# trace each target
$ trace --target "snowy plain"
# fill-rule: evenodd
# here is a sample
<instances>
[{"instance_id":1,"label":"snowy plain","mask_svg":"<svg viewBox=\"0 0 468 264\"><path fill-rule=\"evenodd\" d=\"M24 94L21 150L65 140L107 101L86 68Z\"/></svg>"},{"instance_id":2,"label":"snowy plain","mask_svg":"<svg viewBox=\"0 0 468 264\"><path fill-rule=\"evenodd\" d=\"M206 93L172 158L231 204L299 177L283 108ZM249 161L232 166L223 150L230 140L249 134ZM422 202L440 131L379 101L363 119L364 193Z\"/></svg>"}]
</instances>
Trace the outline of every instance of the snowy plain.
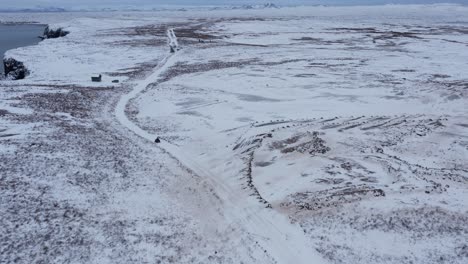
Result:
<instances>
[{"instance_id":1,"label":"snowy plain","mask_svg":"<svg viewBox=\"0 0 468 264\"><path fill-rule=\"evenodd\" d=\"M63 38L45 40L38 45L9 51L6 55L25 63L31 73L24 81L0 81L0 142L2 193L0 238L1 262L140 263L466 263L468 259L468 162L468 48L468 8L456 5L398 6L364 7L310 7L257 10L232 10L177 12L137 12L50 14L1 14L2 22L34 21L64 28L72 33ZM173 29L181 49L174 54L169 54L167 29ZM91 83L91 74L103 74L103 83ZM163 141L159 144L153 143L157 136Z\"/></svg>"}]
</instances>

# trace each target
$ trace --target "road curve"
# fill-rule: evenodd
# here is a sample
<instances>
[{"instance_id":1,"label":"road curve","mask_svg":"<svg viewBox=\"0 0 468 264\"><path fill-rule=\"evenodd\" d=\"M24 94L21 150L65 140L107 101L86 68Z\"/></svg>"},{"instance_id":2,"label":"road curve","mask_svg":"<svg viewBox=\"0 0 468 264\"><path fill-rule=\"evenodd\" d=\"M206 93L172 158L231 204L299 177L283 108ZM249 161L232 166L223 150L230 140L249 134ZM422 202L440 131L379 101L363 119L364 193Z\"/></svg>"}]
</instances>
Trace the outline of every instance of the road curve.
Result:
<instances>
[{"instance_id":1,"label":"road curve","mask_svg":"<svg viewBox=\"0 0 468 264\"><path fill-rule=\"evenodd\" d=\"M226 221L239 226L239 227L255 237L257 241L276 262L280 264L314 264L327 263L319 255L306 237L299 226L291 224L288 218L271 209L265 208L263 204L243 193L228 186L221 181L202 165L189 156L179 147L164 141L156 145L154 142L157 136L142 129L128 118L125 112L128 102L146 89L148 85L157 82L165 71L177 62L177 58L183 56L183 52L176 52L165 57L154 70L152 74L145 79L135 82L135 85L131 92L122 96L116 106L115 111L115 115L118 121L125 127L139 136L146 139L157 147L162 148L185 167L190 170L211 185L218 196L222 199L224 207L223 210Z\"/></svg>"}]
</instances>

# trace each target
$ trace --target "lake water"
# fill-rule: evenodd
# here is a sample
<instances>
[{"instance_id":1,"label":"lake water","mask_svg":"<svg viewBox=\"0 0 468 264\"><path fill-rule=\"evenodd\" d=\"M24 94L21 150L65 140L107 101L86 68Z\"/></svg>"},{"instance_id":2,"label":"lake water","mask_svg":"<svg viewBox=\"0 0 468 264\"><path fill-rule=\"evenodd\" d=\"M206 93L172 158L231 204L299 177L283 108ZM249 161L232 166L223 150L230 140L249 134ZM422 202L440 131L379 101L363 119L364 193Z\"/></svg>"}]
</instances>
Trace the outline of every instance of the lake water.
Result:
<instances>
[{"instance_id":1,"label":"lake water","mask_svg":"<svg viewBox=\"0 0 468 264\"><path fill-rule=\"evenodd\" d=\"M3 56L6 51L12 49L25 46L33 45L37 44L41 40L37 37L42 35L46 25L26 24L15 24L11 25L7 24L0 24L0 57L3 59ZM3 61L0 64L0 73L3 75L4 71Z\"/></svg>"}]
</instances>

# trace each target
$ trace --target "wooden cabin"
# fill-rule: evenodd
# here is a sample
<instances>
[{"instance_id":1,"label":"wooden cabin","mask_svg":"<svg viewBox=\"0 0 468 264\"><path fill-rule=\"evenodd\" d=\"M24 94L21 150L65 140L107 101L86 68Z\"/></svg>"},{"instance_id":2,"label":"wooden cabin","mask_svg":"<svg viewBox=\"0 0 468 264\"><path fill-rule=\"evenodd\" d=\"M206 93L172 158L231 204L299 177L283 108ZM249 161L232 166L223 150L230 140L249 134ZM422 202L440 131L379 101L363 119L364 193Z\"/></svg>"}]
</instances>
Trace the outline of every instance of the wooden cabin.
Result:
<instances>
[{"instance_id":1,"label":"wooden cabin","mask_svg":"<svg viewBox=\"0 0 468 264\"><path fill-rule=\"evenodd\" d=\"M102 80L102 76L100 73L99 75L95 75L91 77L92 82L101 82Z\"/></svg>"}]
</instances>

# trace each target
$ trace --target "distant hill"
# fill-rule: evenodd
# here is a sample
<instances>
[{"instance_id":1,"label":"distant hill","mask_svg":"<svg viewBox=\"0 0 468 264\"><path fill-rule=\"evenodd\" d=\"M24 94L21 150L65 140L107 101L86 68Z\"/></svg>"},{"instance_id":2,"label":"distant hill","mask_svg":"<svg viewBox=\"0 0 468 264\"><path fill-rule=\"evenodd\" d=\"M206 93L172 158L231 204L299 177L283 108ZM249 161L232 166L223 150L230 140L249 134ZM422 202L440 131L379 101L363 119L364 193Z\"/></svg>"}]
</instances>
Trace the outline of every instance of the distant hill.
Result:
<instances>
[{"instance_id":1,"label":"distant hill","mask_svg":"<svg viewBox=\"0 0 468 264\"><path fill-rule=\"evenodd\" d=\"M218 6L214 7L206 6L163 6L159 7L141 6L124 6L106 7L84 8L76 8L68 9L60 7L43 7L21 8L0 8L0 12L22 13L59 12L87 11L104 11L102 12L111 11L152 11L175 10L184 11L201 9L224 10L248 10L271 9L277 9L280 7L272 3L265 3L267 4L252 5L230 6Z\"/></svg>"},{"instance_id":2,"label":"distant hill","mask_svg":"<svg viewBox=\"0 0 468 264\"><path fill-rule=\"evenodd\" d=\"M43 12L64 12L68 11L64 8L58 7L35 7L33 8L22 8L24 9L18 8L0 8L0 12L6 12L31 13L38 12L36 13Z\"/></svg>"},{"instance_id":3,"label":"distant hill","mask_svg":"<svg viewBox=\"0 0 468 264\"><path fill-rule=\"evenodd\" d=\"M265 3L267 4L257 5L248 5L236 6L232 6L231 9L243 9L247 10L256 9L267 9L269 8L276 9L280 8L278 6L272 3Z\"/></svg>"}]
</instances>

